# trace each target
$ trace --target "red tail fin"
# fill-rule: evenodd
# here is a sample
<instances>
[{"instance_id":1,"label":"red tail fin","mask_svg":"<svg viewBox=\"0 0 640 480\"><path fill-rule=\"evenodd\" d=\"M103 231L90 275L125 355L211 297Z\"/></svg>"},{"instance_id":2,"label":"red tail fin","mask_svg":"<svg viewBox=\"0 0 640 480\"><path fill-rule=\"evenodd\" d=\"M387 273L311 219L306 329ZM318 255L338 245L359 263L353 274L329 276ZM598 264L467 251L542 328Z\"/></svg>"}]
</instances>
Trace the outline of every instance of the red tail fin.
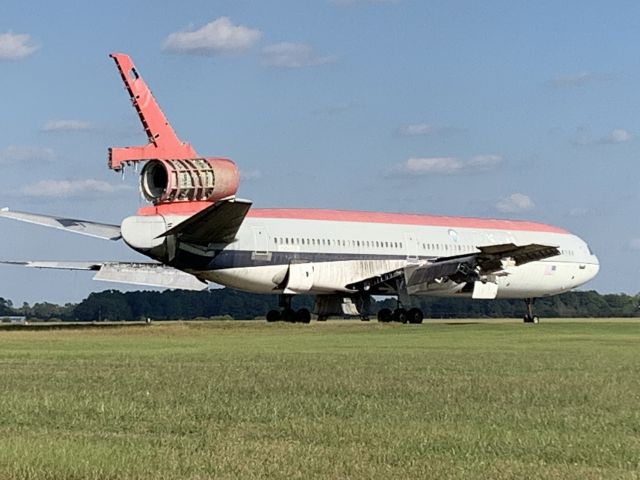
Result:
<instances>
[{"instance_id":1,"label":"red tail fin","mask_svg":"<svg viewBox=\"0 0 640 480\"><path fill-rule=\"evenodd\" d=\"M151 92L142 78L137 71L132 61L128 55L119 53L114 53L109 56L114 59L123 81L141 121L149 140L148 144L144 146L113 148L109 148L109 168L116 170L121 170L124 163L157 159L161 160L198 158L197 154L189 143L181 141L177 136L161 110Z\"/></svg>"}]
</instances>

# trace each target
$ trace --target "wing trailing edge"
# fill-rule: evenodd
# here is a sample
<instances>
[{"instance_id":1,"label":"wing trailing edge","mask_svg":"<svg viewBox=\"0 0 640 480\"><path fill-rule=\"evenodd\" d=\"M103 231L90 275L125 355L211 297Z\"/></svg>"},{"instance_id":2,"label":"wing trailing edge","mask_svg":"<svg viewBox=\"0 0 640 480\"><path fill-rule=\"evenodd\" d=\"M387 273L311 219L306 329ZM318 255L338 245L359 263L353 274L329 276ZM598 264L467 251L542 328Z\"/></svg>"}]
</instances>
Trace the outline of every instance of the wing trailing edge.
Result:
<instances>
[{"instance_id":1,"label":"wing trailing edge","mask_svg":"<svg viewBox=\"0 0 640 480\"><path fill-rule=\"evenodd\" d=\"M416 264L410 265L346 286L358 290L373 291L385 285L387 289L393 290L398 282L402 282L410 295L423 293L428 290L430 285L450 281L460 284L468 284L472 289L472 298L485 299L496 298L498 291L495 277L507 275L504 269L509 266L517 267L527 263L546 259L560 254L559 249L554 246L531 244L519 246L511 243L477 247L478 252L446 257L442 257Z\"/></svg>"},{"instance_id":2,"label":"wing trailing edge","mask_svg":"<svg viewBox=\"0 0 640 480\"><path fill-rule=\"evenodd\" d=\"M163 288L193 290L200 291L208 288L207 283L200 280L194 275L157 263L113 262L91 262L73 261L69 262L49 261L0 261L0 264L21 266L34 268L91 271L96 271L95 280Z\"/></svg>"},{"instance_id":3,"label":"wing trailing edge","mask_svg":"<svg viewBox=\"0 0 640 480\"><path fill-rule=\"evenodd\" d=\"M116 241L121 238L120 226L63 217L43 215L16 211L12 211L5 207L0 210L0 217L12 219L24 222L71 232L93 237L98 238Z\"/></svg>"}]
</instances>

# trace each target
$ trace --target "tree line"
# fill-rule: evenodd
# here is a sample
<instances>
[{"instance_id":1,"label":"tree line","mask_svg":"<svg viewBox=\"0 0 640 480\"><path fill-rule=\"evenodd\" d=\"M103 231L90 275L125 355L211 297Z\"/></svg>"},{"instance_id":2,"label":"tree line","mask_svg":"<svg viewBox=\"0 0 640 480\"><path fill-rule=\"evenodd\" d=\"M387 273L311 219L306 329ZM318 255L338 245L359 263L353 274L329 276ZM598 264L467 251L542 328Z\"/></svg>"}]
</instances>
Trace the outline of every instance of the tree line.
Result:
<instances>
[{"instance_id":1,"label":"tree line","mask_svg":"<svg viewBox=\"0 0 640 480\"><path fill-rule=\"evenodd\" d=\"M176 320L228 318L233 319L247 319L262 318L268 310L277 308L278 300L277 295L260 295L224 288L198 292L179 290L122 292L113 290L91 293L87 298L76 304L57 305L45 302L31 305L24 303L21 308L14 306L11 301L0 297L0 317L18 315L41 320L83 321L120 320ZM640 295L612 294L603 295L593 291L576 291L537 300L535 306L537 314L542 317L630 317L639 316ZM463 298L446 298L418 297L417 305L425 312L425 318L521 318L525 309L523 300L502 299L498 300L475 300ZM295 296L292 307L313 309L314 302L312 296ZM374 303L372 310L374 315L381 308L395 308L396 302L392 299L384 299Z\"/></svg>"}]
</instances>

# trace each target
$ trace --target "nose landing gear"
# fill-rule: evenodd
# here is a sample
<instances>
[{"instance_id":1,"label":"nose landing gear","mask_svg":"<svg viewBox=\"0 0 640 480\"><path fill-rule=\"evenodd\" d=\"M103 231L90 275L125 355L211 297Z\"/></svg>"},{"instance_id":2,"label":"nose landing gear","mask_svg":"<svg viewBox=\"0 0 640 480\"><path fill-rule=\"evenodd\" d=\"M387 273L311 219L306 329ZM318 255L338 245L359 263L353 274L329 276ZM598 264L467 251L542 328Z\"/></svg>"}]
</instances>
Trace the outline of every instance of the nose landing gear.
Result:
<instances>
[{"instance_id":1,"label":"nose landing gear","mask_svg":"<svg viewBox=\"0 0 640 480\"><path fill-rule=\"evenodd\" d=\"M534 314L534 308L535 298L526 298L525 303L527 308L527 312L523 318L523 323L532 323L536 324L539 323L539 317Z\"/></svg>"}]
</instances>

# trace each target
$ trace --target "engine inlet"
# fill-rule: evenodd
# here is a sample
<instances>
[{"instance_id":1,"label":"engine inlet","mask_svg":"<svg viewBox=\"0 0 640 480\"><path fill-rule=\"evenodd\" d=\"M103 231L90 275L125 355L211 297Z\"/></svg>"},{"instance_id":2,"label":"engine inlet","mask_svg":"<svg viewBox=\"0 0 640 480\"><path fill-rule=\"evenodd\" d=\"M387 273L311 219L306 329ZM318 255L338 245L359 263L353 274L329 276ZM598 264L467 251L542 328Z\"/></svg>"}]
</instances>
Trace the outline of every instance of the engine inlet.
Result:
<instances>
[{"instance_id":1,"label":"engine inlet","mask_svg":"<svg viewBox=\"0 0 640 480\"><path fill-rule=\"evenodd\" d=\"M194 159L166 160L151 160L146 163L140 175L140 185L141 191L146 200L155 204L177 202L200 201L214 201L236 194L239 182L239 175L236 165L230 160L218 158L198 158Z\"/></svg>"}]
</instances>

